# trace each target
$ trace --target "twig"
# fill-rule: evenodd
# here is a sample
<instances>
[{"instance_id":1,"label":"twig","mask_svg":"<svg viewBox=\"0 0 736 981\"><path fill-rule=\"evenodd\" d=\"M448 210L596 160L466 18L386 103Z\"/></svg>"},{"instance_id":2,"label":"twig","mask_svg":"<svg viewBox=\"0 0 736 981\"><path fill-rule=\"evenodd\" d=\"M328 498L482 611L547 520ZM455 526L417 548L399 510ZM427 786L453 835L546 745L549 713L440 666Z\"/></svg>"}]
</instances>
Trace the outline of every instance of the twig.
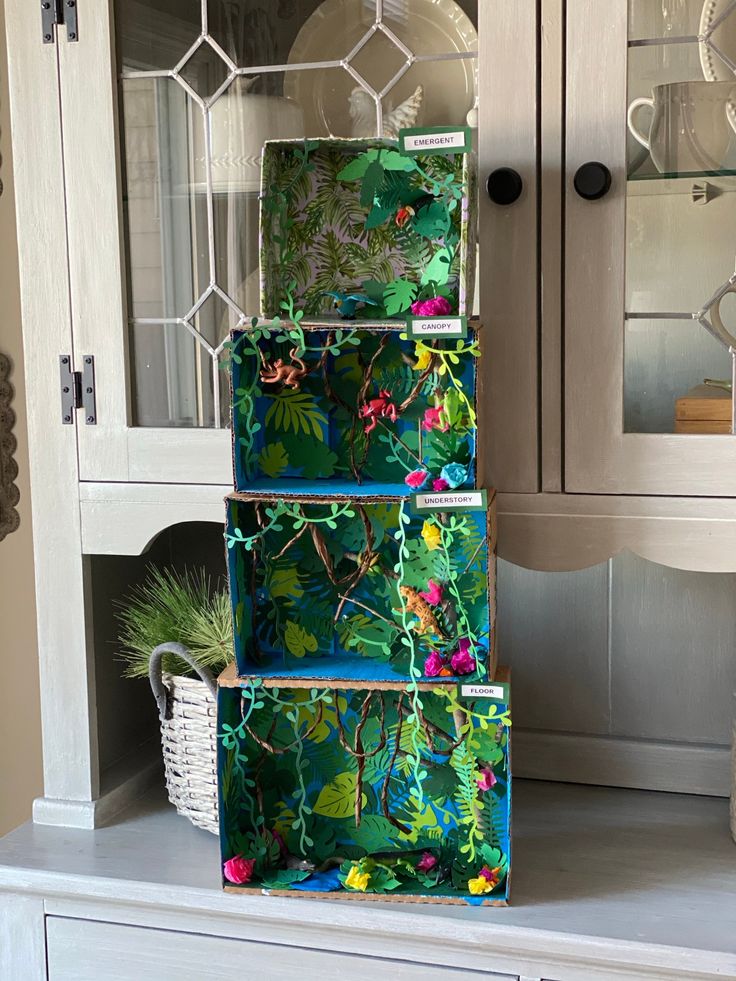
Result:
<instances>
[{"instance_id":1,"label":"twig","mask_svg":"<svg viewBox=\"0 0 736 981\"><path fill-rule=\"evenodd\" d=\"M483 547L487 542L487 534L483 536L481 541L471 556L466 566L460 574L461 576L468 572L478 554Z\"/></svg>"},{"instance_id":2,"label":"twig","mask_svg":"<svg viewBox=\"0 0 736 981\"><path fill-rule=\"evenodd\" d=\"M390 620L370 607L353 597L340 594L338 594L342 600L350 603L363 609L367 612L398 630L399 629L395 621Z\"/></svg>"},{"instance_id":3,"label":"twig","mask_svg":"<svg viewBox=\"0 0 736 981\"><path fill-rule=\"evenodd\" d=\"M380 417L375 417L376 422L389 432L393 438L401 445L408 454L422 466L424 461L388 426Z\"/></svg>"},{"instance_id":4,"label":"twig","mask_svg":"<svg viewBox=\"0 0 736 981\"><path fill-rule=\"evenodd\" d=\"M407 826L403 824L391 814L388 801L388 797L389 785L393 770L400 748L401 736L403 724L403 716L402 712L405 693L401 692L397 702L397 725L395 735L395 743L393 753L390 759L386 774L383 783L380 796L381 804L384 815L389 822L402 833L408 835L411 829Z\"/></svg>"}]
</instances>

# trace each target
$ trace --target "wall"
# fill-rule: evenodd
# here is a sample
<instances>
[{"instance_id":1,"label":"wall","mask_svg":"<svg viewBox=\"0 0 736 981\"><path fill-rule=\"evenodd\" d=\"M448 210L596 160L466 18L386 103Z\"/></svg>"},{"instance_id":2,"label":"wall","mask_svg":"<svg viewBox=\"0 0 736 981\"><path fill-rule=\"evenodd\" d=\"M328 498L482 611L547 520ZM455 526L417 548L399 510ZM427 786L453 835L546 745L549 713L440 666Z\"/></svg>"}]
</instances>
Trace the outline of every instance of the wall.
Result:
<instances>
[{"instance_id":1,"label":"wall","mask_svg":"<svg viewBox=\"0 0 736 981\"><path fill-rule=\"evenodd\" d=\"M41 749L32 545L26 432L25 425L22 343L17 259L16 254L9 109L8 105L4 13L0 2L0 175L4 188L0 198L0 350L10 357L13 367L11 379L16 395L15 401L17 450L20 528L0 542L0 666L2 681L0 688L0 835L30 817L32 799L42 793Z\"/></svg>"}]
</instances>

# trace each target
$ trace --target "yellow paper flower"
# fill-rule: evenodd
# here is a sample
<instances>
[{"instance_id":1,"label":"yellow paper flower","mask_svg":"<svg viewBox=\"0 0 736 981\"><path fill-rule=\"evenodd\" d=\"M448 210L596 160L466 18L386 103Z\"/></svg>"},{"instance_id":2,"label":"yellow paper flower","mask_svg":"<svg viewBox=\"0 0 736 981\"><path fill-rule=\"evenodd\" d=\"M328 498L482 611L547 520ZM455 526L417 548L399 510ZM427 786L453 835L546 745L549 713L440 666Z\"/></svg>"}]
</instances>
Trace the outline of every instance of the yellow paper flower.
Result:
<instances>
[{"instance_id":1,"label":"yellow paper flower","mask_svg":"<svg viewBox=\"0 0 736 981\"><path fill-rule=\"evenodd\" d=\"M468 880L468 884L469 892L473 895L482 895L491 892L493 888L493 883L483 876L479 876Z\"/></svg>"},{"instance_id":2,"label":"yellow paper flower","mask_svg":"<svg viewBox=\"0 0 736 981\"><path fill-rule=\"evenodd\" d=\"M421 534L429 551L439 548L441 543L441 533L439 529L434 523L425 520L422 529Z\"/></svg>"},{"instance_id":3,"label":"yellow paper flower","mask_svg":"<svg viewBox=\"0 0 736 981\"><path fill-rule=\"evenodd\" d=\"M345 881L346 887L360 891L365 892L369 884L370 878L370 874L366 872L361 873L357 865L353 865L347 875Z\"/></svg>"},{"instance_id":4,"label":"yellow paper flower","mask_svg":"<svg viewBox=\"0 0 736 981\"><path fill-rule=\"evenodd\" d=\"M416 351L417 360L414 366L414 370L421 372L427 369L429 366L432 355L431 351L427 348L422 348Z\"/></svg>"}]
</instances>

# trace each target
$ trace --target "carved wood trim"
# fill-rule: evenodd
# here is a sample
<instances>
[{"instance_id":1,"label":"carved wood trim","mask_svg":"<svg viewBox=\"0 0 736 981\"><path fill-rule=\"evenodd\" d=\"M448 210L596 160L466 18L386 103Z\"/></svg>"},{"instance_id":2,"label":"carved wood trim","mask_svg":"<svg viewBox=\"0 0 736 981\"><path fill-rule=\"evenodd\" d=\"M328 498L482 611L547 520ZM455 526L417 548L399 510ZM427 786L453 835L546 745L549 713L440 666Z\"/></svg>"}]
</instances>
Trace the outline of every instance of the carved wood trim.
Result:
<instances>
[{"instance_id":1,"label":"carved wood trim","mask_svg":"<svg viewBox=\"0 0 736 981\"><path fill-rule=\"evenodd\" d=\"M15 421L15 414L11 406L14 393L13 388L9 380L11 369L11 362L7 356L0 354L0 541L19 527L20 519L16 507L19 500L19 492L15 483L18 473L18 467L14 458L17 442L13 432Z\"/></svg>"}]
</instances>

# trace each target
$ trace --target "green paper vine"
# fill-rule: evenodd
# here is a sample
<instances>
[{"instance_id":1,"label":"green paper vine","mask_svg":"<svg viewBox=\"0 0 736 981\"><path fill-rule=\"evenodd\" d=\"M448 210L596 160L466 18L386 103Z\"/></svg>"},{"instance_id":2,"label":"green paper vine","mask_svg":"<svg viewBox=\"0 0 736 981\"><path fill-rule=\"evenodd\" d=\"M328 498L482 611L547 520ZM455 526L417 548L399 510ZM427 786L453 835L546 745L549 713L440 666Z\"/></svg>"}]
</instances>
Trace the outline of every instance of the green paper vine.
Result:
<instances>
[{"instance_id":1,"label":"green paper vine","mask_svg":"<svg viewBox=\"0 0 736 981\"><path fill-rule=\"evenodd\" d=\"M423 781L427 776L427 771L422 766L420 735L422 731L420 716L423 708L418 681L422 673L416 662L416 648L415 637L410 625L405 596L399 591L403 635L401 642L409 651L409 671L410 679L407 686L407 692L410 697L412 710L406 721L411 727L412 756L407 758L411 765L415 786L410 788L410 793L416 800L419 807L423 802ZM398 562L394 568L399 577L399 584L405 581L404 560L411 558L406 543L406 526L410 524L410 518L406 511L406 502L402 499L399 509L399 528L395 534L399 546L398 553Z\"/></svg>"}]
</instances>

